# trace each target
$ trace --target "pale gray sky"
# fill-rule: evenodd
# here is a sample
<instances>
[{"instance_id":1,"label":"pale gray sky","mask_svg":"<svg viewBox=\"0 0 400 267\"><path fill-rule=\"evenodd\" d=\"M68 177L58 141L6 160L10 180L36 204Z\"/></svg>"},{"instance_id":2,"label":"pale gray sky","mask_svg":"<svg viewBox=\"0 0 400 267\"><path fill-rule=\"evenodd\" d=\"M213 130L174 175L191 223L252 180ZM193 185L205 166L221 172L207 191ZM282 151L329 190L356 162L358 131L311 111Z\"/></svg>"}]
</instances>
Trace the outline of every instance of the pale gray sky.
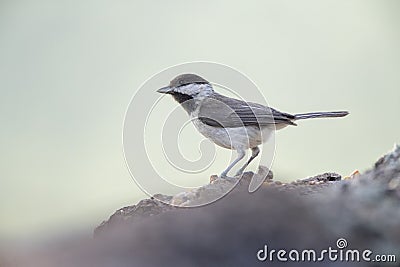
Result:
<instances>
[{"instance_id":1,"label":"pale gray sky","mask_svg":"<svg viewBox=\"0 0 400 267\"><path fill-rule=\"evenodd\" d=\"M355 169L365 170L383 153L400 141L398 120L400 93L400 2L395 0L360 0L250 1L239 3L228 1L161 1L155 4L150 1L65 1L40 0L36 1L1 1L0 6L0 119L1 123L0 214L0 237L15 238L80 228L90 231L117 208L135 203L144 196L131 179L125 166L122 150L122 123L128 103L139 86L150 76L171 65L196 60L214 61L231 66L246 74L257 84L272 106L282 111L293 112L346 109L352 113L346 119L305 121L295 128L286 128L276 135L277 151L273 169L277 177L289 180L327 171L349 174Z\"/></svg>"}]
</instances>

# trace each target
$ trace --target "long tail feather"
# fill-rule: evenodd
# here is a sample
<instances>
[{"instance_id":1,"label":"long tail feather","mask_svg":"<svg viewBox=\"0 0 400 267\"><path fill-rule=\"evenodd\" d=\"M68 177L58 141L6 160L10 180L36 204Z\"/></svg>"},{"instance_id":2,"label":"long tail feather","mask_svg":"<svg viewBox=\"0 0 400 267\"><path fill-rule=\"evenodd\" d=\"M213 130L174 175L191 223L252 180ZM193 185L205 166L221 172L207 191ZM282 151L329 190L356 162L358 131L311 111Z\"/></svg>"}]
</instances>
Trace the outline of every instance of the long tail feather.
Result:
<instances>
[{"instance_id":1,"label":"long tail feather","mask_svg":"<svg viewBox=\"0 0 400 267\"><path fill-rule=\"evenodd\" d=\"M343 117L349 114L349 112L345 111L335 111L333 112L315 112L307 113L297 114L293 115L295 116L294 120L308 119L313 118L322 118L339 117Z\"/></svg>"}]
</instances>

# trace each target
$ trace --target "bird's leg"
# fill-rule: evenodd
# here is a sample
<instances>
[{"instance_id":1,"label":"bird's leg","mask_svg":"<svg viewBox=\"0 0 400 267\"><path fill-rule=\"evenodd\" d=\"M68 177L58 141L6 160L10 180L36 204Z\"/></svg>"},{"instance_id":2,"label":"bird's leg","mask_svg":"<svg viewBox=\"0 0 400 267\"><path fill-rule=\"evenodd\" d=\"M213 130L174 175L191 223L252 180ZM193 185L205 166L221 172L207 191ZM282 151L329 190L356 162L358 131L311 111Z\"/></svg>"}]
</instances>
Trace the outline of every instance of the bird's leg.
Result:
<instances>
[{"instance_id":1,"label":"bird's leg","mask_svg":"<svg viewBox=\"0 0 400 267\"><path fill-rule=\"evenodd\" d=\"M260 149L257 147L253 147L252 149L251 147L252 153L252 154L248 161L244 164L244 166L239 169L235 175L236 176L241 175L247 166L259 155Z\"/></svg>"},{"instance_id":2,"label":"bird's leg","mask_svg":"<svg viewBox=\"0 0 400 267\"><path fill-rule=\"evenodd\" d=\"M245 154L245 150L241 149L242 150L237 150L238 154L238 157L228 166L226 170L225 170L221 173L220 177L226 177L228 173L232 168L235 165L241 160L244 158Z\"/></svg>"}]
</instances>

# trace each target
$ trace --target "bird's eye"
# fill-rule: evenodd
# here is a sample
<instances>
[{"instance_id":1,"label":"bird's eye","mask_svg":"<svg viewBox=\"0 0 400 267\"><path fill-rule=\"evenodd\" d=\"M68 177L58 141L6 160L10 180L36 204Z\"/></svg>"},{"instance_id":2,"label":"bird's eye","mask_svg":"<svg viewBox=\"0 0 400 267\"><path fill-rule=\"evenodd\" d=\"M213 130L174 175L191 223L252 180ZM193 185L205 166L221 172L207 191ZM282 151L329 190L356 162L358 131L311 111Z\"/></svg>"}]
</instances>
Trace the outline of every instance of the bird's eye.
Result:
<instances>
[{"instance_id":1,"label":"bird's eye","mask_svg":"<svg viewBox=\"0 0 400 267\"><path fill-rule=\"evenodd\" d=\"M181 85L184 83L183 80L180 80L179 83Z\"/></svg>"}]
</instances>

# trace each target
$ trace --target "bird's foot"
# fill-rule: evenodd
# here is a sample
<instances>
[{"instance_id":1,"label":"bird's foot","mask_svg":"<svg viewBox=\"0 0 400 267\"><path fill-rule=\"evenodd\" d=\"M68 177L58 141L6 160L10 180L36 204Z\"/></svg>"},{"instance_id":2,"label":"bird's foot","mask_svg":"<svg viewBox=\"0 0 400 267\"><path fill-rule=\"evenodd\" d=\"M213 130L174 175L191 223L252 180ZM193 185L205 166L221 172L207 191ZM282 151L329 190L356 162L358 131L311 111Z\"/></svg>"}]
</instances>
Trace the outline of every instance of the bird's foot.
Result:
<instances>
[{"instance_id":1,"label":"bird's foot","mask_svg":"<svg viewBox=\"0 0 400 267\"><path fill-rule=\"evenodd\" d=\"M236 180L236 177L232 177L227 175L227 173L223 173L217 178L220 178L228 180Z\"/></svg>"},{"instance_id":2,"label":"bird's foot","mask_svg":"<svg viewBox=\"0 0 400 267\"><path fill-rule=\"evenodd\" d=\"M224 172L220 174L219 178L227 178L227 176L228 178L227 173Z\"/></svg>"},{"instance_id":3,"label":"bird's foot","mask_svg":"<svg viewBox=\"0 0 400 267\"><path fill-rule=\"evenodd\" d=\"M237 171L235 175L235 177L240 176L242 176L244 171L244 169L241 169Z\"/></svg>"}]
</instances>

